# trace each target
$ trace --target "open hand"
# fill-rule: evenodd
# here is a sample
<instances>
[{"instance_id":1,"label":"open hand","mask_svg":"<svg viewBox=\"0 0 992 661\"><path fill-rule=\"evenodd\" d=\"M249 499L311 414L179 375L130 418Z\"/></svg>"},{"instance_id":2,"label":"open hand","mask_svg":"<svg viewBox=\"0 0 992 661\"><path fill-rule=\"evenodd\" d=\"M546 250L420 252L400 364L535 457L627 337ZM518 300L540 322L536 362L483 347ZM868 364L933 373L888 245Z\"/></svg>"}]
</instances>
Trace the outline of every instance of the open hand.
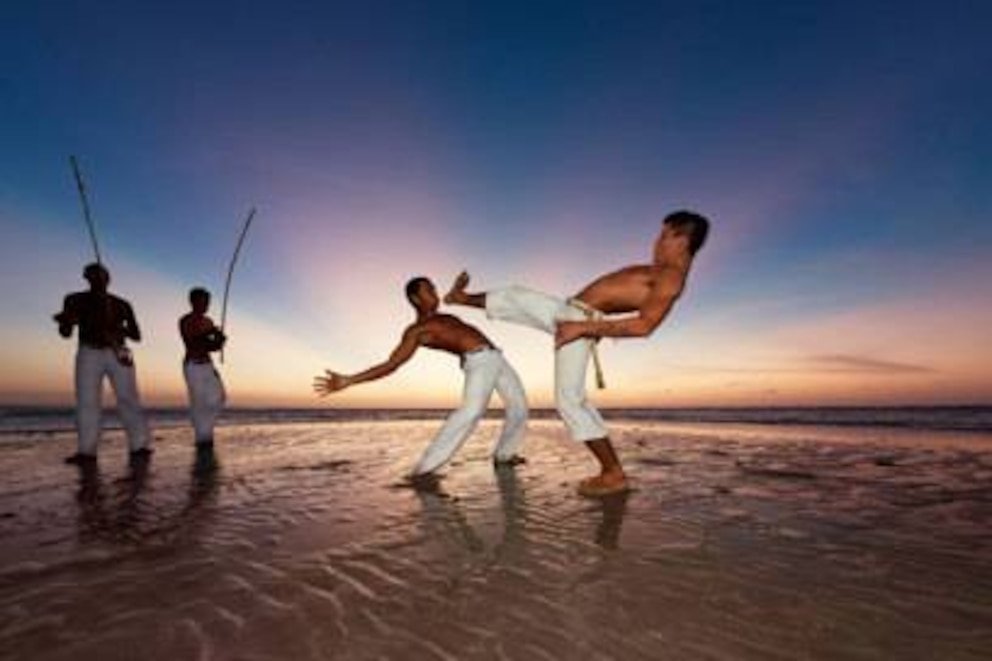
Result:
<instances>
[{"instance_id":1,"label":"open hand","mask_svg":"<svg viewBox=\"0 0 992 661\"><path fill-rule=\"evenodd\" d=\"M467 271L463 270L456 277L449 290L442 299L445 304L455 304L461 302L464 292L470 281L470 277Z\"/></svg>"},{"instance_id":2,"label":"open hand","mask_svg":"<svg viewBox=\"0 0 992 661\"><path fill-rule=\"evenodd\" d=\"M322 397L344 389L350 384L347 376L329 370L325 370L326 376L321 376L315 377L313 384L313 390Z\"/></svg>"},{"instance_id":3,"label":"open hand","mask_svg":"<svg viewBox=\"0 0 992 661\"><path fill-rule=\"evenodd\" d=\"M582 322L566 321L559 321L556 326L555 341L555 347L558 349L567 344L579 338L583 337L583 326Z\"/></svg>"}]
</instances>

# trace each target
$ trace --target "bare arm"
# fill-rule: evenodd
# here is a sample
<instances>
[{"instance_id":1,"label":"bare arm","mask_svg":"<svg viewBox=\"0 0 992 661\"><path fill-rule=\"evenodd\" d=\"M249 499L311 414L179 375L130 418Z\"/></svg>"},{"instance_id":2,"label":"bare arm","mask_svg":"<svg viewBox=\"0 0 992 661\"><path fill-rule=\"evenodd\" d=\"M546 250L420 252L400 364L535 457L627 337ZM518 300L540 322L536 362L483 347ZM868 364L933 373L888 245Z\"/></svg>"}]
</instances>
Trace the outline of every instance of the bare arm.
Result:
<instances>
[{"instance_id":1,"label":"bare arm","mask_svg":"<svg viewBox=\"0 0 992 661\"><path fill-rule=\"evenodd\" d=\"M203 317L198 320L187 316L182 319L179 324L180 332L184 342L190 350L205 353L219 351L224 347L227 337L213 322L209 317Z\"/></svg>"},{"instance_id":2,"label":"bare arm","mask_svg":"<svg viewBox=\"0 0 992 661\"><path fill-rule=\"evenodd\" d=\"M130 304L122 300L123 310L123 323L125 336L137 342L141 341L141 333L132 308Z\"/></svg>"},{"instance_id":3,"label":"bare arm","mask_svg":"<svg viewBox=\"0 0 992 661\"><path fill-rule=\"evenodd\" d=\"M386 361L353 375L346 375L329 370L325 370L326 376L315 377L313 387L321 397L341 390L355 384L380 379L392 373L411 358L419 346L423 343L425 332L420 325L412 325L405 331L400 343L393 351Z\"/></svg>"},{"instance_id":4,"label":"bare arm","mask_svg":"<svg viewBox=\"0 0 992 661\"><path fill-rule=\"evenodd\" d=\"M63 307L62 311L53 316L59 327L58 330L60 335L65 338L71 337L73 328L78 322L78 314L75 308L75 301L71 295L64 298Z\"/></svg>"},{"instance_id":5,"label":"bare arm","mask_svg":"<svg viewBox=\"0 0 992 661\"><path fill-rule=\"evenodd\" d=\"M667 271L661 274L648 299L641 307L637 315L621 319L589 321L559 322L556 333L556 348L580 338L623 337L644 337L651 334L662 322L673 306L681 292L683 277L679 272Z\"/></svg>"}]
</instances>

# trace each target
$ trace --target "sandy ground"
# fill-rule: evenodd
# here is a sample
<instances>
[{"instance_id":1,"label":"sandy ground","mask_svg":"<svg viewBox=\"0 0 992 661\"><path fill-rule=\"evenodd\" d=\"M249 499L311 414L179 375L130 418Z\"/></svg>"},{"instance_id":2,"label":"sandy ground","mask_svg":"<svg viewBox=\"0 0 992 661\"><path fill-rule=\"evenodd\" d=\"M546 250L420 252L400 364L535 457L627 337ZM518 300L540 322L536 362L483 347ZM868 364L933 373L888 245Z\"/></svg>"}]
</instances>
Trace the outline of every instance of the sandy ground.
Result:
<instances>
[{"instance_id":1,"label":"sandy ground","mask_svg":"<svg viewBox=\"0 0 992 661\"><path fill-rule=\"evenodd\" d=\"M187 430L159 431L155 457L146 471L129 471L119 435L107 434L96 475L60 463L74 448L71 434L4 440L0 453L0 659L281 660L333 659L789 659L988 659L992 644L992 438L923 432L646 423L612 424L637 490L627 496L591 501L574 494L575 483L594 466L584 450L566 441L560 422L532 422L522 468L494 471L488 459L498 423L484 422L433 492L417 491L397 485L440 423L427 421L231 427L220 429L216 463L196 459Z\"/></svg>"}]
</instances>

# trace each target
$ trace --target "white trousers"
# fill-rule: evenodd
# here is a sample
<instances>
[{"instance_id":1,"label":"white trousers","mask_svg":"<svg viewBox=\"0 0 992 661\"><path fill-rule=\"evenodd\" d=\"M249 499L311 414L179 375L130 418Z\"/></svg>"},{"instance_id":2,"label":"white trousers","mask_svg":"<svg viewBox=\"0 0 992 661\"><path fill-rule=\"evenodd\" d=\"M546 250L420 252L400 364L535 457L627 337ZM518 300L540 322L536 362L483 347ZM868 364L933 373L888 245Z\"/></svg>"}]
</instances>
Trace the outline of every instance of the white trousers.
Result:
<instances>
[{"instance_id":1,"label":"white trousers","mask_svg":"<svg viewBox=\"0 0 992 661\"><path fill-rule=\"evenodd\" d=\"M506 460L514 456L524 437L528 413L525 391L517 373L497 349L486 349L465 355L462 368L465 375L462 405L450 414L416 465L414 475L432 472L447 462L465 441L485 414L493 391L498 393L505 406L505 420L499 439L493 453L495 460Z\"/></svg>"},{"instance_id":2,"label":"white trousers","mask_svg":"<svg viewBox=\"0 0 992 661\"><path fill-rule=\"evenodd\" d=\"M608 432L602 416L588 400L586 392L586 372L591 352L591 341L580 339L565 345L555 352L555 406L574 440L584 442L608 437ZM581 321L587 319L584 311L562 299L520 286L511 286L486 292L486 313L489 318L526 326L554 335L557 321Z\"/></svg>"},{"instance_id":3,"label":"white trousers","mask_svg":"<svg viewBox=\"0 0 992 661\"><path fill-rule=\"evenodd\" d=\"M183 364L183 370L189 398L191 418L197 443L212 441L215 424L223 409L226 399L226 394L222 380L212 363L197 363L188 361Z\"/></svg>"},{"instance_id":4,"label":"white trousers","mask_svg":"<svg viewBox=\"0 0 992 661\"><path fill-rule=\"evenodd\" d=\"M135 367L122 365L118 360L113 349L101 349L79 346L77 350L75 368L76 417L78 436L78 450L81 454L96 455L101 430L103 378L107 376L115 393L118 414L126 432L131 452L146 447L150 444L150 436L139 398Z\"/></svg>"}]
</instances>

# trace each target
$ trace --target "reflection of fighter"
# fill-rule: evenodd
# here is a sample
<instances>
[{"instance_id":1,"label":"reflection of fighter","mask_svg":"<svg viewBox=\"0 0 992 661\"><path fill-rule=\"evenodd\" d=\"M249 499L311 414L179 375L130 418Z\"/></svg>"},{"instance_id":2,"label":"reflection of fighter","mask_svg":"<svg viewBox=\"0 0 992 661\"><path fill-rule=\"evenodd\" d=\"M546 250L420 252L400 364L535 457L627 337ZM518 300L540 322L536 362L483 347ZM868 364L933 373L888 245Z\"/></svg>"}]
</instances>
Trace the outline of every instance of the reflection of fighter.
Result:
<instances>
[{"instance_id":1,"label":"reflection of fighter","mask_svg":"<svg viewBox=\"0 0 992 661\"><path fill-rule=\"evenodd\" d=\"M448 461L468 437L485 413L494 389L505 403L505 423L494 452L495 463L518 463L523 460L515 454L524 436L527 417L527 405L524 390L517 374L498 349L477 329L450 315L437 313L439 300L433 283L426 278L418 277L409 281L406 287L407 298L417 311L417 319L405 331L399 344L387 361L354 375L346 375L329 371L314 380L314 388L320 395L327 395L352 385L385 377L410 359L421 345L460 356L465 377L462 405L449 416L415 467L412 478L426 478Z\"/></svg>"},{"instance_id":2,"label":"reflection of fighter","mask_svg":"<svg viewBox=\"0 0 992 661\"><path fill-rule=\"evenodd\" d=\"M78 346L75 365L76 416L78 435L78 452L66 459L68 463L95 461L101 426L103 377L108 378L115 392L118 412L127 434L132 460L150 455L150 437L141 406L132 354L125 345L126 339L140 341L141 334L131 306L127 301L111 294L107 290L110 280L110 273L99 262L85 266L83 274L91 287L88 291L69 294L64 301L63 310L54 316L63 337L71 337L73 328L78 326Z\"/></svg>"},{"instance_id":3,"label":"reflection of fighter","mask_svg":"<svg viewBox=\"0 0 992 661\"><path fill-rule=\"evenodd\" d=\"M206 289L194 288L189 293L189 300L192 310L180 319L179 328L186 350L183 367L190 403L191 416L197 445L208 445L213 443L214 426L223 409L226 399L224 385L211 359L210 353L221 350L226 340L223 333L206 314L210 303L210 294Z\"/></svg>"},{"instance_id":4,"label":"reflection of fighter","mask_svg":"<svg viewBox=\"0 0 992 661\"><path fill-rule=\"evenodd\" d=\"M626 477L612 445L603 419L586 397L585 382L586 367L595 342L602 337L645 337L658 327L682 292L694 255L704 243L710 225L706 219L692 212L680 211L666 217L655 243L653 263L632 265L599 277L570 299L562 299L522 287L514 286L477 293L467 293L468 273L459 274L444 302L482 308L492 318L527 326L555 335L555 369L556 405L573 438L586 444L600 463L601 473L583 481L578 490L585 495L598 496L628 489Z\"/></svg>"}]
</instances>

